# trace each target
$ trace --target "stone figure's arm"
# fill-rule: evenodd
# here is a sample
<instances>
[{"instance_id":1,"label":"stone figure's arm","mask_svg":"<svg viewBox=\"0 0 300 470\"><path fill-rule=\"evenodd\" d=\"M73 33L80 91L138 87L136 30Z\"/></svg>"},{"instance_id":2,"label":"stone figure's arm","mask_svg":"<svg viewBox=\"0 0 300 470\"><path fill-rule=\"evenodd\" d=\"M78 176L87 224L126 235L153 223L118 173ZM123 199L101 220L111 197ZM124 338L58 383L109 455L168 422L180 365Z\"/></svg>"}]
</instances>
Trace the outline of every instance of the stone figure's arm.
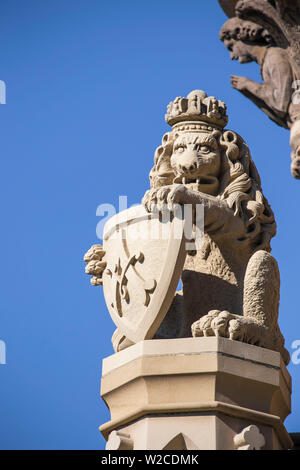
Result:
<instances>
[{"instance_id":1,"label":"stone figure's arm","mask_svg":"<svg viewBox=\"0 0 300 470\"><path fill-rule=\"evenodd\" d=\"M291 87L292 81L292 75L290 67L286 62L282 61L277 63L271 62L273 63L266 64L268 80L263 83L257 83L247 78L237 76L233 75L231 81L233 87L241 92L257 104L257 100L261 101L277 115L282 119L286 116L291 99L292 91Z\"/></svg>"}]
</instances>

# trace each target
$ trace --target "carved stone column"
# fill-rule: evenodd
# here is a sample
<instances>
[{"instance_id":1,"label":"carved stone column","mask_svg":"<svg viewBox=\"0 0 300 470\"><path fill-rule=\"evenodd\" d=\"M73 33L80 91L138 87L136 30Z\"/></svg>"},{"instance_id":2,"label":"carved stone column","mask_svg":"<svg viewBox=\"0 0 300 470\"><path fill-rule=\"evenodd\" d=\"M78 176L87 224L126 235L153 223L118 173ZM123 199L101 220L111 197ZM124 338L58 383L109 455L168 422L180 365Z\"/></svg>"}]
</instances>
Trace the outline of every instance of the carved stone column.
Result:
<instances>
[{"instance_id":1,"label":"carved stone column","mask_svg":"<svg viewBox=\"0 0 300 470\"><path fill-rule=\"evenodd\" d=\"M206 449L221 450L288 449L292 447L292 442L284 426L284 420L290 412L291 379L279 353L251 345L218 337L203 337L165 340L152 340L142 341L124 350L104 359L101 387L101 395L111 412L111 420L99 428L107 441L107 449L161 450L202 450Z\"/></svg>"}]
</instances>

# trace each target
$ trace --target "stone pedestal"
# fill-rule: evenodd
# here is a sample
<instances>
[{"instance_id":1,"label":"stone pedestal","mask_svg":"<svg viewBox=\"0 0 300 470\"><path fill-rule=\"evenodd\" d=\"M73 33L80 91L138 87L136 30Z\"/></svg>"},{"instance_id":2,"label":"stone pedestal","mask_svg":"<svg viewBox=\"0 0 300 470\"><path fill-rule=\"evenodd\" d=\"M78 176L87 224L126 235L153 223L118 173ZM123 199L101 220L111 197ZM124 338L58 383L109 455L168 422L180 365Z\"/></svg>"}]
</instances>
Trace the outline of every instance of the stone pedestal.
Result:
<instances>
[{"instance_id":1,"label":"stone pedestal","mask_svg":"<svg viewBox=\"0 0 300 470\"><path fill-rule=\"evenodd\" d=\"M215 337L204 337L166 340L151 340L143 341L103 360L103 372L101 386L101 395L110 410L112 420L99 427L107 442L107 449L161 450L250 449L288 449L292 447L292 442L284 426L284 420L290 412L291 378L279 354L270 350L227 339Z\"/></svg>"}]
</instances>

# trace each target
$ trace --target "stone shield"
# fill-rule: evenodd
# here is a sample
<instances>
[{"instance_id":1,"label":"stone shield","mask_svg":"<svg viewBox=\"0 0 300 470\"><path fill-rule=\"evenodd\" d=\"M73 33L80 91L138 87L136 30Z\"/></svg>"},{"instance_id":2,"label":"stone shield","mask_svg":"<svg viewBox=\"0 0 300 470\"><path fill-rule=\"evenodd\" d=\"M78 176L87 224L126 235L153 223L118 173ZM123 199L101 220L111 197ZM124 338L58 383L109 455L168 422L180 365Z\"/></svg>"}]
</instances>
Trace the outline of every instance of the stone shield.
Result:
<instances>
[{"instance_id":1,"label":"stone shield","mask_svg":"<svg viewBox=\"0 0 300 470\"><path fill-rule=\"evenodd\" d=\"M107 262L106 268L103 274L103 284L105 300L112 319L122 333L134 343L146 339L151 339L157 331L167 312L173 299L183 267L186 255L184 229L185 221L180 207L174 212L167 211L162 214L149 214L143 206L135 206L112 217L105 225L103 236L103 247L106 253L105 258Z\"/></svg>"}]
</instances>

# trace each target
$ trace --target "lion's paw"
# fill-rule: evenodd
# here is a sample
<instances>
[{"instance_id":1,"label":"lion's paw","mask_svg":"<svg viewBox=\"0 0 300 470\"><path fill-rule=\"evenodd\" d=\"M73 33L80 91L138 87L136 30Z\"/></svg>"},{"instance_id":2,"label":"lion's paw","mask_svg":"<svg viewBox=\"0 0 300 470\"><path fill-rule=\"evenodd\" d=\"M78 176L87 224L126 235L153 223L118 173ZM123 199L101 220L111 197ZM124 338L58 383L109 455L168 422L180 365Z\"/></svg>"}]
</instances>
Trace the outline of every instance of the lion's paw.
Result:
<instances>
[{"instance_id":1,"label":"lion's paw","mask_svg":"<svg viewBox=\"0 0 300 470\"><path fill-rule=\"evenodd\" d=\"M97 286L102 285L102 275L104 270L106 266L106 262L102 260L105 255L105 251L101 245L93 245L84 256L84 260L87 264L85 270L86 274L93 276L90 281L92 285Z\"/></svg>"},{"instance_id":2,"label":"lion's paw","mask_svg":"<svg viewBox=\"0 0 300 470\"><path fill-rule=\"evenodd\" d=\"M194 337L201 336L228 336L226 331L228 324L229 320L234 317L229 312L225 311L216 310L212 310L206 315L202 317L192 325L192 334Z\"/></svg>"},{"instance_id":3,"label":"lion's paw","mask_svg":"<svg viewBox=\"0 0 300 470\"><path fill-rule=\"evenodd\" d=\"M172 211L176 211L180 205L191 202L189 200L189 194L188 190L186 186L182 184L174 184L172 185L164 186L160 188L154 188L147 191L142 201L142 203L149 212L157 212Z\"/></svg>"},{"instance_id":4,"label":"lion's paw","mask_svg":"<svg viewBox=\"0 0 300 470\"><path fill-rule=\"evenodd\" d=\"M148 212L162 211L166 209L167 209L168 197L168 196L172 189L172 186L164 186L160 188L154 188L147 191L142 201L143 206L144 205Z\"/></svg>"},{"instance_id":5,"label":"lion's paw","mask_svg":"<svg viewBox=\"0 0 300 470\"><path fill-rule=\"evenodd\" d=\"M266 339L268 336L268 329L264 326L259 324L252 318L235 315L227 311L213 310L201 318L192 325L192 333L193 337L210 336L219 336L256 345L262 347L266 347Z\"/></svg>"}]
</instances>

